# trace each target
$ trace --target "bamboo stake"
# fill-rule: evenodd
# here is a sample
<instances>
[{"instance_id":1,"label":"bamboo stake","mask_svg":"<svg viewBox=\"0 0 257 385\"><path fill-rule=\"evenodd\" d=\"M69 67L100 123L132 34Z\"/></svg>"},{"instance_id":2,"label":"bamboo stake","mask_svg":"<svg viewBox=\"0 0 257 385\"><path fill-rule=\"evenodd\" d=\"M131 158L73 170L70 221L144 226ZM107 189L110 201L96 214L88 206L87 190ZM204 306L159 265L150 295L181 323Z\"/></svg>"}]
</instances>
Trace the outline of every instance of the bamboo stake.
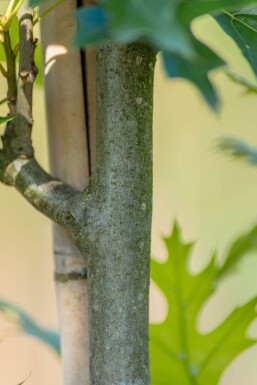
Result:
<instances>
[{"instance_id":1,"label":"bamboo stake","mask_svg":"<svg viewBox=\"0 0 257 385\"><path fill-rule=\"evenodd\" d=\"M77 5L75 0L66 0L63 4L55 9L44 18L41 23L42 43L45 60L45 84L46 104L49 138L49 150L51 170L54 175L74 187L82 191L89 183L89 163L86 127L85 105L83 83L83 73L81 63L81 56L78 50L70 49L71 40L76 28L72 12ZM86 276L86 260L78 250L70 236L65 230L54 224L53 231L56 289L57 304L61 338L62 360L65 385L89 385L88 340L88 306Z\"/></svg>"}]
</instances>

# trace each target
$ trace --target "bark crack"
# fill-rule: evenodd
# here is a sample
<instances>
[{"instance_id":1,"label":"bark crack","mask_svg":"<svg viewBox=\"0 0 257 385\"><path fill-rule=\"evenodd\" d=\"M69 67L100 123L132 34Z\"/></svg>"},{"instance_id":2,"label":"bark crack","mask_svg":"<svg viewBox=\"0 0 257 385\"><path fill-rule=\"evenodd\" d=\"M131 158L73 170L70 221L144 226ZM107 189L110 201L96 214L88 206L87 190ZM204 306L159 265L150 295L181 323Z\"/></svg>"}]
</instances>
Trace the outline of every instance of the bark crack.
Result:
<instances>
[{"instance_id":1,"label":"bark crack","mask_svg":"<svg viewBox=\"0 0 257 385\"><path fill-rule=\"evenodd\" d=\"M65 283L69 281L73 281L86 280L87 278L87 270L84 270L80 272L61 273L55 273L55 281L57 281L61 283Z\"/></svg>"}]
</instances>

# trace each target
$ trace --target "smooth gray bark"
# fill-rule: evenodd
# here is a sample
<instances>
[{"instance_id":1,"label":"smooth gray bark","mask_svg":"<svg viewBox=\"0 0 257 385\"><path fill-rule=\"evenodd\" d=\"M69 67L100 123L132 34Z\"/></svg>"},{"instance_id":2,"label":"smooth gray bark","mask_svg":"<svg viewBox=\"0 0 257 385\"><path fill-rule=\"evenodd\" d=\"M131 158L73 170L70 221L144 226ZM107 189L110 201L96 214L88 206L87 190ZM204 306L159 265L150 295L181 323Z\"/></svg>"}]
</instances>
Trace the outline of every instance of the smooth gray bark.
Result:
<instances>
[{"instance_id":1,"label":"smooth gray bark","mask_svg":"<svg viewBox=\"0 0 257 385\"><path fill-rule=\"evenodd\" d=\"M149 385L148 343L149 281L150 246L152 206L152 136L153 80L155 54L151 49L139 42L128 46L107 45L99 49L97 78L98 82L97 109L98 122L97 131L97 157L96 174L92 180L91 213L91 221L92 227L88 229L91 246L88 263L90 357L91 385Z\"/></svg>"}]
</instances>

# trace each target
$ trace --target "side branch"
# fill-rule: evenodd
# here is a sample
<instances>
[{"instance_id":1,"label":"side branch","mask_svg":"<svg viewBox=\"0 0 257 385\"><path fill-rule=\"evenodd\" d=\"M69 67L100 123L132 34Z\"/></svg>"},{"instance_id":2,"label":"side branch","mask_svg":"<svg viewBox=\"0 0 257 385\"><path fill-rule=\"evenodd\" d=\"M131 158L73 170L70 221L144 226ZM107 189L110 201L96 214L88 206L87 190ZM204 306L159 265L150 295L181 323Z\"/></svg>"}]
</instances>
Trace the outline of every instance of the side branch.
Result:
<instances>
[{"instance_id":1,"label":"side branch","mask_svg":"<svg viewBox=\"0 0 257 385\"><path fill-rule=\"evenodd\" d=\"M44 171L36 161L35 159L16 158L8 162L6 161L6 157L1 151L0 156L0 180L7 185L14 186L35 208L60 225L70 228L74 227L76 224L76 220L72 213L73 206L79 199L81 194L71 187L52 177Z\"/></svg>"},{"instance_id":2,"label":"side branch","mask_svg":"<svg viewBox=\"0 0 257 385\"><path fill-rule=\"evenodd\" d=\"M6 75L3 76L6 77L7 83L7 97L9 108L11 114L15 114L16 112L17 91L16 70L16 62L15 58L13 54L13 49L11 43L10 35L9 31L5 32L4 33L4 39L3 46L6 58L6 64L7 66Z\"/></svg>"},{"instance_id":3,"label":"side branch","mask_svg":"<svg viewBox=\"0 0 257 385\"><path fill-rule=\"evenodd\" d=\"M72 230L76 224L76 220L72 214L72 209L80 197L80 193L71 187L66 185L57 179L52 177L43 170L34 158L34 154L31 137L32 125L33 121L32 116L32 98L33 86L37 71L34 62L34 56L36 45L33 35L33 8L28 6L28 0L25 0L18 12L19 26L19 40L20 54L19 67L18 86L16 89L15 57L13 52L9 33L5 34L4 46L7 59L7 69L8 97L10 113L16 113L17 117L11 121L8 122L2 140L3 147L0 153L0 181L8 185L13 186L37 209L55 222L63 226Z\"/></svg>"},{"instance_id":4,"label":"side branch","mask_svg":"<svg viewBox=\"0 0 257 385\"><path fill-rule=\"evenodd\" d=\"M33 17L34 13L33 8L28 7L28 1L25 1L18 12L19 28L19 42L20 50L19 71L17 95L17 109L18 115L16 120L15 135L13 139L12 148L14 153L29 157L33 156L33 150L31 138L31 133L33 121L32 120L32 101L33 85L38 71L34 63L34 56L36 45L36 41L33 36Z\"/></svg>"}]
</instances>

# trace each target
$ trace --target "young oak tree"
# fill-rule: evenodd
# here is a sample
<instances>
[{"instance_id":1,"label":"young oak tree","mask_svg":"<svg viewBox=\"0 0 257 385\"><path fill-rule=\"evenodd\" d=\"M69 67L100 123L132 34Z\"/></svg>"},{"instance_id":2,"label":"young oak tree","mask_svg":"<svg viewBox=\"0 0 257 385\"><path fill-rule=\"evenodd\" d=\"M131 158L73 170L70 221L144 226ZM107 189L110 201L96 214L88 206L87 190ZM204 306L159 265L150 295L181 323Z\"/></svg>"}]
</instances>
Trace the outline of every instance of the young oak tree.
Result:
<instances>
[{"instance_id":1,"label":"young oak tree","mask_svg":"<svg viewBox=\"0 0 257 385\"><path fill-rule=\"evenodd\" d=\"M148 310L152 196L152 128L154 68L157 50L162 50L165 67L171 77L180 76L193 81L213 108L218 108L218 97L208 78L209 71L223 64L222 60L191 33L190 24L195 17L208 13L221 13L224 7L237 7L250 2L241 0L217 0L209 2L202 0L163 0L133 1L103 0L96 6L82 7L77 13L78 28L76 44L82 46L100 44L97 53L97 97L94 101L94 52L81 53L70 48L71 39L77 28L71 12L83 3L67 0L57 2L45 1L37 17L32 6L44 1L10 0L6 13L0 20L1 43L6 57L6 67L0 67L8 86L7 97L9 112L0 122L6 122L0 155L0 178L3 183L13 186L36 208L55 223L55 273L65 384L89 384L87 349L87 310L89 317L89 350L90 384L95 385L149 385L148 332ZM32 91L37 72L34 60L36 41L33 36L33 25L42 19L42 41L45 60L45 80L52 176L45 172L35 159L31 138L32 122ZM13 46L10 30L16 14L19 21L19 45ZM96 158L95 153L95 115L97 120ZM18 78L16 73L17 53L19 53ZM88 286L88 305L86 286Z\"/></svg>"}]
</instances>

